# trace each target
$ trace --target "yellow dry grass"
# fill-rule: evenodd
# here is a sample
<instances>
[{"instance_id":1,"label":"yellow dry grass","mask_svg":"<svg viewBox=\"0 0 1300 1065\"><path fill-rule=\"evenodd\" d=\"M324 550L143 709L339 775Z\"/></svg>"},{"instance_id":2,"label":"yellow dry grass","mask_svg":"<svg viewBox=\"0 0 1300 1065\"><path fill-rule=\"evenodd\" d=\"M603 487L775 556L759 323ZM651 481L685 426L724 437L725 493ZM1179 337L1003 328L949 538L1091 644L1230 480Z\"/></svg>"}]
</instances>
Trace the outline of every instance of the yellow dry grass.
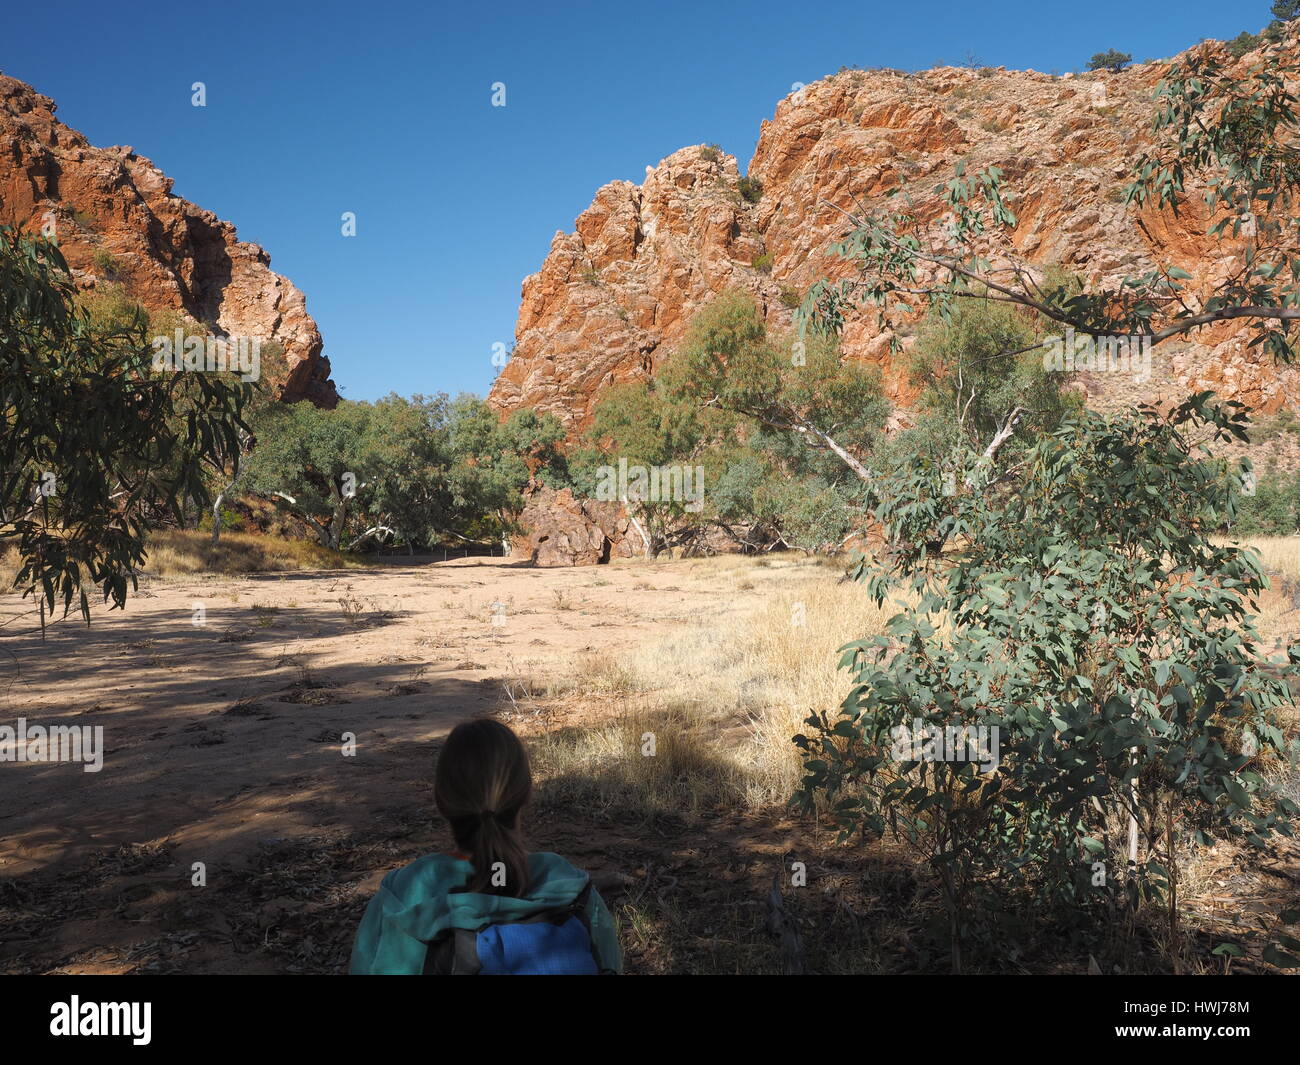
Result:
<instances>
[{"instance_id":1,"label":"yellow dry grass","mask_svg":"<svg viewBox=\"0 0 1300 1065\"><path fill-rule=\"evenodd\" d=\"M153 577L172 577L199 573L229 575L248 573L357 568L364 566L364 561L304 540L289 540L261 535L241 533L223 533L220 545L212 546L210 533L166 529L150 534L147 544L147 558L142 572ZM21 566L17 548L9 547L0 553L0 594L11 591Z\"/></svg>"},{"instance_id":2,"label":"yellow dry grass","mask_svg":"<svg viewBox=\"0 0 1300 1065\"><path fill-rule=\"evenodd\" d=\"M165 577L197 573L229 574L365 567L365 561L327 548L308 540L279 538L249 533L223 533L219 545L212 545L210 533L169 530L150 534L144 571L153 576Z\"/></svg>"},{"instance_id":3,"label":"yellow dry grass","mask_svg":"<svg viewBox=\"0 0 1300 1065\"><path fill-rule=\"evenodd\" d=\"M813 711L835 711L849 690L849 674L837 668L842 644L881 631L888 614L872 605L861 585L842 579L840 569L804 559L754 559L733 557L657 564L718 577L721 589L749 581L763 594L757 609L719 621L704 619L650 644L605 650L587 657L565 675L532 679L523 686L534 704L568 700L599 703L596 722L579 728L550 729L534 737L534 759L545 791L571 798L575 788L605 804L687 814L721 800L754 807L787 801L802 775L798 751L791 740ZM590 719L592 708L584 704L584 718Z\"/></svg>"},{"instance_id":4,"label":"yellow dry grass","mask_svg":"<svg viewBox=\"0 0 1300 1065\"><path fill-rule=\"evenodd\" d=\"M1262 565L1267 572L1292 580L1300 580L1300 535L1286 537L1255 537L1237 541L1243 546L1254 548L1259 554Z\"/></svg>"}]
</instances>

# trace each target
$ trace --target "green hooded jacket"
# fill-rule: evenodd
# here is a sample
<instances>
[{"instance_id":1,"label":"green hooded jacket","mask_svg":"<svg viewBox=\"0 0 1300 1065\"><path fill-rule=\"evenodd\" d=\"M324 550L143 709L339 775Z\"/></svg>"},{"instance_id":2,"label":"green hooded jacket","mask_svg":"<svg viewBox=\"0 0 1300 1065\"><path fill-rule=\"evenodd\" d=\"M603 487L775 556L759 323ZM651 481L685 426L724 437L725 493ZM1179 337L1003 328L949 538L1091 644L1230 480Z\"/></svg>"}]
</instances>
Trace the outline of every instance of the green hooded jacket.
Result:
<instances>
[{"instance_id":1,"label":"green hooded jacket","mask_svg":"<svg viewBox=\"0 0 1300 1065\"><path fill-rule=\"evenodd\" d=\"M478 931L488 925L512 922L572 903L586 886L590 877L554 853L538 852L529 855L529 889L523 898L451 890L467 883L473 871L471 863L445 854L430 854L386 875L376 896L369 903L356 936L349 970L351 974L417 975L423 972L428 943L448 927ZM594 887L588 895L587 911L597 963L603 971L621 973L621 957L614 920Z\"/></svg>"}]
</instances>

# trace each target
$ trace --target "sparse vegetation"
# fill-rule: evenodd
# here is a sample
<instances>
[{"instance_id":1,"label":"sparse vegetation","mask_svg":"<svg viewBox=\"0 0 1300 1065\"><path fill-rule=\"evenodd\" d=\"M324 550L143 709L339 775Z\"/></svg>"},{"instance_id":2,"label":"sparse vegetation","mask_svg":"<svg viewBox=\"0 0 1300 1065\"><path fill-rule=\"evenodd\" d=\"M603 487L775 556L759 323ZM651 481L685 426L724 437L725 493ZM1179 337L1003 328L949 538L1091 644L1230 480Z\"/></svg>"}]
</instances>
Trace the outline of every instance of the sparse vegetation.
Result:
<instances>
[{"instance_id":1,"label":"sparse vegetation","mask_svg":"<svg viewBox=\"0 0 1300 1065\"><path fill-rule=\"evenodd\" d=\"M1093 55L1086 66L1089 71L1101 71L1120 72L1133 61L1131 54L1120 52L1114 49L1110 49L1104 52Z\"/></svg>"},{"instance_id":2,"label":"sparse vegetation","mask_svg":"<svg viewBox=\"0 0 1300 1065\"><path fill-rule=\"evenodd\" d=\"M118 280L121 273L121 266L114 257L103 248L97 248L94 252L92 258L96 270L101 276L110 281Z\"/></svg>"},{"instance_id":3,"label":"sparse vegetation","mask_svg":"<svg viewBox=\"0 0 1300 1065\"><path fill-rule=\"evenodd\" d=\"M1264 42L1263 37L1244 31L1227 43L1227 49L1234 57L1239 57L1261 46Z\"/></svg>"},{"instance_id":4,"label":"sparse vegetation","mask_svg":"<svg viewBox=\"0 0 1300 1065\"><path fill-rule=\"evenodd\" d=\"M199 573L229 575L249 573L301 571L358 568L365 564L357 556L331 550L309 540L280 538L246 533L224 534L219 545L213 545L209 536L204 533L172 529L158 531L150 535L146 545L146 559L141 571L155 577L174 577Z\"/></svg>"}]
</instances>

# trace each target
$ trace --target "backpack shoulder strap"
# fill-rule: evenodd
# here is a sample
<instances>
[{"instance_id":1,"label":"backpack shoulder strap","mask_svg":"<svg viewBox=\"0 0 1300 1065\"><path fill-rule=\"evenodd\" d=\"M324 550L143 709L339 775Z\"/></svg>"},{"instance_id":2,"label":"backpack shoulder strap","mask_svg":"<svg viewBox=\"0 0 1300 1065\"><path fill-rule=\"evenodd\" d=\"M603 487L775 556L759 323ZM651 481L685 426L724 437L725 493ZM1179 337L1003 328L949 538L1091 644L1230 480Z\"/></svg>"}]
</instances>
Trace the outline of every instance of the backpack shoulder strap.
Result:
<instances>
[{"instance_id":1,"label":"backpack shoulder strap","mask_svg":"<svg viewBox=\"0 0 1300 1065\"><path fill-rule=\"evenodd\" d=\"M423 970L424 975L477 975L482 967L477 952L477 932L465 929L452 929L440 936L428 945Z\"/></svg>"}]
</instances>

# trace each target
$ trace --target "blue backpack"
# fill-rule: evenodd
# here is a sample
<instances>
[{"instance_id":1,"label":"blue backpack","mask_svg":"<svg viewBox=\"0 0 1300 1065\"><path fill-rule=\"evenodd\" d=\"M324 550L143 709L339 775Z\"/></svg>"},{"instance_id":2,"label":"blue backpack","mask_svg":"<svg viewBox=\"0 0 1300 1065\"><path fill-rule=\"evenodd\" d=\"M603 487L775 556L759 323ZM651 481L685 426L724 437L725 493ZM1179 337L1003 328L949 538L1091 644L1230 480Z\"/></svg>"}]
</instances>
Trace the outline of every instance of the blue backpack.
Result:
<instances>
[{"instance_id":1,"label":"blue backpack","mask_svg":"<svg viewBox=\"0 0 1300 1065\"><path fill-rule=\"evenodd\" d=\"M521 920L487 925L480 930L447 928L429 943L423 973L442 975L595 975L601 972L595 956L587 907L591 886L590 881L571 903Z\"/></svg>"}]
</instances>

